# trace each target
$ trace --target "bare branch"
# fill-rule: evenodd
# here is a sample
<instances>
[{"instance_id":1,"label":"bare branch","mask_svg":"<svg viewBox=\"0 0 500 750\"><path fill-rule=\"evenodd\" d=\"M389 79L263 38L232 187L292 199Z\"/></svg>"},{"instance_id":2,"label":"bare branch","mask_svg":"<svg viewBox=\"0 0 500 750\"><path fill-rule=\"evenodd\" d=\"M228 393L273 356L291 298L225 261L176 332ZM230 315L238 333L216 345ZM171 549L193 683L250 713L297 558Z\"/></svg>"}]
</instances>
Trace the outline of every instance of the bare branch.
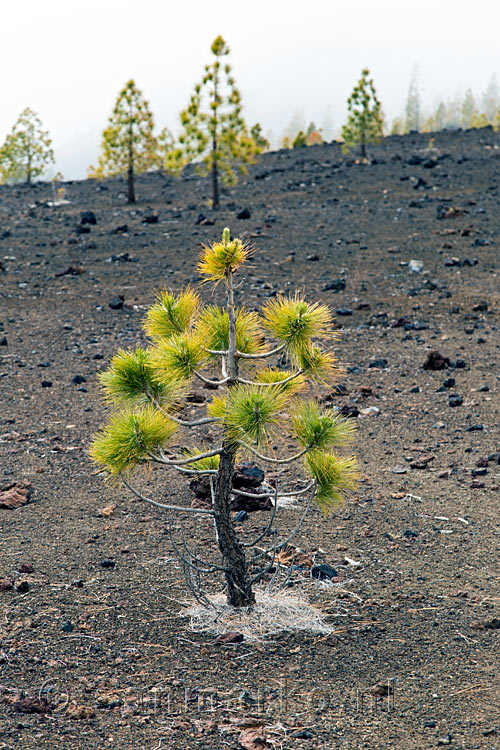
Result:
<instances>
[{"instance_id":1,"label":"bare branch","mask_svg":"<svg viewBox=\"0 0 500 750\"><path fill-rule=\"evenodd\" d=\"M243 542L242 545L244 547L253 547L262 539L269 534L276 515L277 509L277 487L274 494L274 501L270 518L268 523L264 530L251 542Z\"/></svg>"},{"instance_id":2,"label":"bare branch","mask_svg":"<svg viewBox=\"0 0 500 750\"><path fill-rule=\"evenodd\" d=\"M269 357L279 353L285 348L285 343L276 348L267 352L256 354L250 354L244 353L237 351L235 353L235 357L239 358L250 359L260 359Z\"/></svg>"},{"instance_id":3,"label":"bare branch","mask_svg":"<svg viewBox=\"0 0 500 750\"><path fill-rule=\"evenodd\" d=\"M306 449L299 452L299 453L287 458L283 459L278 459L270 457L265 456L261 454L255 449L251 446L239 440L239 444L246 449L250 451L259 458L265 461L273 463L283 464L290 463L296 460L302 456L306 453Z\"/></svg>"},{"instance_id":4,"label":"bare branch","mask_svg":"<svg viewBox=\"0 0 500 750\"><path fill-rule=\"evenodd\" d=\"M221 380L211 380L202 375L198 370L194 370L194 375L200 379L204 383L213 386L219 386L223 385L229 381L229 377L224 378Z\"/></svg>"},{"instance_id":5,"label":"bare branch","mask_svg":"<svg viewBox=\"0 0 500 750\"><path fill-rule=\"evenodd\" d=\"M160 449L160 457L150 454L152 459L162 464L170 466L180 466L195 462L201 459L210 457L221 454L222 447L219 447L208 452L198 454L182 459L168 459Z\"/></svg>"},{"instance_id":6,"label":"bare branch","mask_svg":"<svg viewBox=\"0 0 500 750\"><path fill-rule=\"evenodd\" d=\"M239 377L239 382L250 385L262 387L266 387L281 386L291 381L299 376L303 373L303 370L299 370L283 380L279 381L271 382L262 382L250 381Z\"/></svg>"},{"instance_id":7,"label":"bare branch","mask_svg":"<svg viewBox=\"0 0 500 750\"><path fill-rule=\"evenodd\" d=\"M208 353L213 355L226 356L228 355L228 350L215 350L209 349L204 347L204 350Z\"/></svg>"},{"instance_id":8,"label":"bare branch","mask_svg":"<svg viewBox=\"0 0 500 750\"><path fill-rule=\"evenodd\" d=\"M139 491L132 487L127 480L122 477L122 481L129 490L140 499L153 505L160 508L177 512L195 513L214 516L214 512L210 509L193 508L164 504L160 503L149 498L144 495Z\"/></svg>"}]
</instances>

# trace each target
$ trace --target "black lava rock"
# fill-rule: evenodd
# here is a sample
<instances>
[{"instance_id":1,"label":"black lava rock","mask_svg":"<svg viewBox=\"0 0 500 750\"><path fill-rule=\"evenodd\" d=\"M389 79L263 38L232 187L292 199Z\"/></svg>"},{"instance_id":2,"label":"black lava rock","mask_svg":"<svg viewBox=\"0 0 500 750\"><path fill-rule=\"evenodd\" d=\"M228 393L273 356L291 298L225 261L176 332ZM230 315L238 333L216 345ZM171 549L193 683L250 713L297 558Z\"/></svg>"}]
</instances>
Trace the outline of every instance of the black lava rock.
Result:
<instances>
[{"instance_id":1,"label":"black lava rock","mask_svg":"<svg viewBox=\"0 0 500 750\"><path fill-rule=\"evenodd\" d=\"M248 208L244 208L238 212L237 215L237 219L243 220L247 220L251 218L251 213L249 209Z\"/></svg>"},{"instance_id":2,"label":"black lava rock","mask_svg":"<svg viewBox=\"0 0 500 750\"><path fill-rule=\"evenodd\" d=\"M449 396L448 403L450 407L457 407L462 405L463 403L463 398L456 394L454 394Z\"/></svg>"},{"instance_id":3,"label":"black lava rock","mask_svg":"<svg viewBox=\"0 0 500 750\"><path fill-rule=\"evenodd\" d=\"M80 224L83 225L87 224L92 225L97 225L97 220L95 214L91 210L81 212L80 217Z\"/></svg>"}]
</instances>

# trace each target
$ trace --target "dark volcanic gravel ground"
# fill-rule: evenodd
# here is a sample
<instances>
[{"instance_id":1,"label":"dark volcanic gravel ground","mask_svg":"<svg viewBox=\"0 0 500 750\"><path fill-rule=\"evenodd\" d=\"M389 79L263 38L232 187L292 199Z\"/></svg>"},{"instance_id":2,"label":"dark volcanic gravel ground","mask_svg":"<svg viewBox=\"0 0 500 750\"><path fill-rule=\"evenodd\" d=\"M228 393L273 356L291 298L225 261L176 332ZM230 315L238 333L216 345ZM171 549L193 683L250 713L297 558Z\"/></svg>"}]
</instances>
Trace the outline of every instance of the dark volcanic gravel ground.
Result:
<instances>
[{"instance_id":1,"label":"dark volcanic gravel ground","mask_svg":"<svg viewBox=\"0 0 500 750\"><path fill-rule=\"evenodd\" d=\"M498 571L500 478L499 451L500 268L499 134L485 130L436 135L432 150L428 135L389 138L371 151L377 163L358 166L335 145L266 154L237 187L223 193L223 208L213 215L207 206L209 181L188 174L179 182L158 174L139 178L137 206L124 205L124 181L67 183L64 205L52 206L52 186L0 187L0 481L32 483L31 502L16 510L0 509L0 578L14 578L14 590L0 591L0 748L148 748L237 748L240 731L253 723L266 725L268 747L361 749L500 748L499 676L500 596ZM313 511L297 544L338 568L346 589L316 590L314 599L328 614L336 635L327 638L284 634L258 644L214 645L212 637L193 634L178 614L186 592L161 513L104 484L87 458L87 444L104 417L96 375L118 348L144 343L140 320L156 289L197 283L194 263L201 244L218 238L224 225L257 248L238 299L252 308L278 292L298 288L338 310L339 358L348 365L342 393L332 403L360 410L357 451L363 476L357 496L328 519ZM176 478L165 489L171 502L188 502L190 490ZM449 366L436 372L422 369L432 349L449 359ZM83 210L93 210L98 220L86 235L75 232ZM187 522L187 530L203 544L212 536L205 522ZM49 697L50 713L24 711L41 696ZM393 697L374 697L373 685L391 680ZM283 513L283 529L291 528L298 511L290 509ZM266 516L258 512L246 524L257 529ZM109 302L122 295L123 309L110 309ZM423 261L421 273L409 270L411 260ZM252 215L247 221L235 218L245 206ZM113 503L117 505L108 517L98 512ZM461 396L461 405L448 406L452 395ZM201 213L215 224L197 224ZM347 557L360 565L337 565ZM158 223L143 223L154 212ZM34 702L14 702L22 694Z\"/></svg>"}]
</instances>

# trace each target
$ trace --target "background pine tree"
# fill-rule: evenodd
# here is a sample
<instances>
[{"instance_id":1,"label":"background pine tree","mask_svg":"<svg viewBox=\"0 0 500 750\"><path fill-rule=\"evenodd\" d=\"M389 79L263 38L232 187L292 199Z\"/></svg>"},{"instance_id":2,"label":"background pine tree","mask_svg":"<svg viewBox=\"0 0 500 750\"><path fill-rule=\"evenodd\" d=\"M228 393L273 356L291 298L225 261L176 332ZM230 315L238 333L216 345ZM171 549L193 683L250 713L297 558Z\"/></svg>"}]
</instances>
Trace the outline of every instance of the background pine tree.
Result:
<instances>
[{"instance_id":1,"label":"background pine tree","mask_svg":"<svg viewBox=\"0 0 500 750\"><path fill-rule=\"evenodd\" d=\"M220 200L219 180L226 184L236 184L239 175L246 172L246 164L254 162L257 155L269 146L258 125L249 130L242 115L241 96L233 78L231 66L222 60L230 54L229 47L220 35L214 41L211 48L214 58L213 62L205 66L205 72L201 82L197 84L187 107L180 115L182 129L177 146L168 150L165 157L165 168L178 173L187 163L196 162L200 174L211 175L212 185L212 208L218 208Z\"/></svg>"},{"instance_id":2,"label":"background pine tree","mask_svg":"<svg viewBox=\"0 0 500 750\"><path fill-rule=\"evenodd\" d=\"M133 80L129 80L119 94L108 124L102 135L101 153L96 168L89 167L89 177L100 178L127 174L127 194L129 203L135 203L135 175L140 174L159 166L158 143L154 135L154 120L147 101Z\"/></svg>"},{"instance_id":3,"label":"background pine tree","mask_svg":"<svg viewBox=\"0 0 500 750\"><path fill-rule=\"evenodd\" d=\"M37 114L29 108L25 108L20 115L11 132L7 137L0 151L0 176L2 181L15 182L25 182L29 184L36 178L43 175L48 165L54 163L54 156L51 146L51 140L47 131L43 130L41 121Z\"/></svg>"},{"instance_id":4,"label":"background pine tree","mask_svg":"<svg viewBox=\"0 0 500 750\"><path fill-rule=\"evenodd\" d=\"M377 97L373 81L369 76L370 72L366 68L362 70L361 77L347 101L349 115L347 122L342 129L342 138L344 142L343 150L347 152L358 145L360 146L362 159L366 160L366 144L380 141L384 134L384 124L381 104Z\"/></svg>"}]
</instances>

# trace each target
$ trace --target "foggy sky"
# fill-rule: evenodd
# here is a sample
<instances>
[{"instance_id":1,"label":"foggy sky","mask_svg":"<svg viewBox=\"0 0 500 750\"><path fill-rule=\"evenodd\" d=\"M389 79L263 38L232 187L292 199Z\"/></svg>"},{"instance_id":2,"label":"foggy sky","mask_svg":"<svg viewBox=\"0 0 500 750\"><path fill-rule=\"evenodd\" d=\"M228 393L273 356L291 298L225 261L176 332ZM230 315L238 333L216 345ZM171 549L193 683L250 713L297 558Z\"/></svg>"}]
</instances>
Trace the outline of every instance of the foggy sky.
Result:
<instances>
[{"instance_id":1,"label":"foggy sky","mask_svg":"<svg viewBox=\"0 0 500 750\"><path fill-rule=\"evenodd\" d=\"M302 1L292 0L186 0L182 3L175 0L26 0L22 3L1 1L1 38L2 104L0 111L0 145L25 106L36 110L52 137L58 167L67 179L84 178L88 165L96 160L100 137L118 93L126 80L133 78L149 100L158 130L166 125L175 133L178 129L178 113L187 103L194 84L201 79L204 64L210 61L210 44L219 33L228 41L236 81L242 94L246 119L250 126L257 121L278 142L295 112L321 126L329 118L337 131L346 119L346 101L364 66L370 69L388 123L403 112L413 67L417 63L423 106L433 107L440 98L447 99L470 88L479 98L494 73L500 81L500 49L498 43L500 3L495 0L412 0Z\"/></svg>"}]
</instances>

